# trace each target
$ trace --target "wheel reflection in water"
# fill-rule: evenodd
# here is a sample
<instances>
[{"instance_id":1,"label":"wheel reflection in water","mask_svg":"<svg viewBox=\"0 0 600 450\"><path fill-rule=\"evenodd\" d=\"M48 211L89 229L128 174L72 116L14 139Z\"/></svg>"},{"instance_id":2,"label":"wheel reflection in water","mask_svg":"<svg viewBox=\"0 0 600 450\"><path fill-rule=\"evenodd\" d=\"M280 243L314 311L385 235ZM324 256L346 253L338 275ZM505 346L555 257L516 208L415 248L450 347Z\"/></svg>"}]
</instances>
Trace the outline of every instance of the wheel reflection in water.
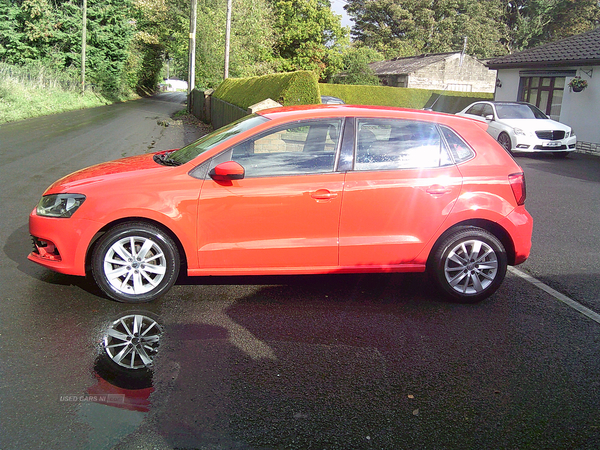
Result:
<instances>
[{"instance_id":1,"label":"wheel reflection in water","mask_svg":"<svg viewBox=\"0 0 600 450\"><path fill-rule=\"evenodd\" d=\"M113 321L104 337L103 345L106 353L112 362L123 368L133 370L148 368L152 366L153 360L157 352L163 330L161 326L153 319L145 315L134 313L123 316Z\"/></svg>"}]
</instances>

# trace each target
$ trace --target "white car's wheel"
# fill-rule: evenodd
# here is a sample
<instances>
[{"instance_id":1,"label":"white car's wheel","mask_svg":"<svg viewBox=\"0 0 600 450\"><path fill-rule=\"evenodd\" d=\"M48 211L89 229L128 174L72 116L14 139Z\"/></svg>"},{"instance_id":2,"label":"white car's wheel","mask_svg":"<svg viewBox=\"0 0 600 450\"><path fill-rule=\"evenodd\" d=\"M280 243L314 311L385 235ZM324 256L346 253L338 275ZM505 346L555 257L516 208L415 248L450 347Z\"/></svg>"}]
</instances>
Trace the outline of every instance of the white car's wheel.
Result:
<instances>
[{"instance_id":1,"label":"white car's wheel","mask_svg":"<svg viewBox=\"0 0 600 450\"><path fill-rule=\"evenodd\" d=\"M512 154L512 143L510 137L506 132L502 132L498 137L498 139L497 139L500 144L505 150L511 154Z\"/></svg>"}]
</instances>

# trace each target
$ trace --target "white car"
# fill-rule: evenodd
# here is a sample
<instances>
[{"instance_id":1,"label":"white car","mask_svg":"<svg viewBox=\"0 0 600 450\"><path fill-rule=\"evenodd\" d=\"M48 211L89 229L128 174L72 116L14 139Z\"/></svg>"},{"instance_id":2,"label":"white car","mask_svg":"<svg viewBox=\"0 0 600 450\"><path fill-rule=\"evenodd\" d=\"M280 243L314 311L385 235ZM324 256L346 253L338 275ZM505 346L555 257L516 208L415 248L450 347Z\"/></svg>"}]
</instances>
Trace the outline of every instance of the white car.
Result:
<instances>
[{"instance_id":1,"label":"white car","mask_svg":"<svg viewBox=\"0 0 600 450\"><path fill-rule=\"evenodd\" d=\"M527 153L541 152L553 154L559 156L565 156L576 149L576 136L573 130L568 126L549 118L536 107L530 104L523 102L482 101L471 104L456 115L467 117L488 123L487 132L493 137L508 151L513 154L522 152Z\"/></svg>"}]
</instances>

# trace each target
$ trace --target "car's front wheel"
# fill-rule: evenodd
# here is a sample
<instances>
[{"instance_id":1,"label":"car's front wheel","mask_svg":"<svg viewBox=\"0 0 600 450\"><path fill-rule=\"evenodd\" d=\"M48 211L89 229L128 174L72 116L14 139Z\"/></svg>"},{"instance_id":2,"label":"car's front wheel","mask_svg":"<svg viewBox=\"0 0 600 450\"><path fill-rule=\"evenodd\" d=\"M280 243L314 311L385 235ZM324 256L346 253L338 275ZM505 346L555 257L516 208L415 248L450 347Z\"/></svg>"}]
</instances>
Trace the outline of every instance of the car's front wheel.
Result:
<instances>
[{"instance_id":1,"label":"car's front wheel","mask_svg":"<svg viewBox=\"0 0 600 450\"><path fill-rule=\"evenodd\" d=\"M161 296L169 290L176 280L179 272L180 262L177 247L171 238L159 228L142 222L118 224L100 238L92 253L91 266L93 278L101 290L111 298L121 302L132 303L149 302Z\"/></svg>"},{"instance_id":2,"label":"car's front wheel","mask_svg":"<svg viewBox=\"0 0 600 450\"><path fill-rule=\"evenodd\" d=\"M491 233L478 227L462 227L457 229L442 240L435 249L428 267L431 275L440 289L450 298L461 303L473 303L483 300L495 292L502 282L505 276L507 267L507 258L505 249L501 242Z\"/></svg>"},{"instance_id":3,"label":"car's front wheel","mask_svg":"<svg viewBox=\"0 0 600 450\"><path fill-rule=\"evenodd\" d=\"M498 139L497 139L500 144L505 150L511 154L513 154L512 151L512 143L510 137L507 133L503 132L498 136Z\"/></svg>"}]
</instances>

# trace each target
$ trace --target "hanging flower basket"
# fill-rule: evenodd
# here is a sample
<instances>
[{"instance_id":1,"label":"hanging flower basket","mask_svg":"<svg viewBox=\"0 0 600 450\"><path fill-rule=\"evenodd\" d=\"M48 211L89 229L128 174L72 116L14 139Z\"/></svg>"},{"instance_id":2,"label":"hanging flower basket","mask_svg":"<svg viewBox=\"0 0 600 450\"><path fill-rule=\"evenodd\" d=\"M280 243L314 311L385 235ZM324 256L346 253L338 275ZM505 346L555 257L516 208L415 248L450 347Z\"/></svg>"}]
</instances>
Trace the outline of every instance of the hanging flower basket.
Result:
<instances>
[{"instance_id":1,"label":"hanging flower basket","mask_svg":"<svg viewBox=\"0 0 600 450\"><path fill-rule=\"evenodd\" d=\"M575 76L568 84L568 85L574 93L575 92L580 92L587 88L588 84L586 80L582 80L580 76Z\"/></svg>"}]
</instances>

